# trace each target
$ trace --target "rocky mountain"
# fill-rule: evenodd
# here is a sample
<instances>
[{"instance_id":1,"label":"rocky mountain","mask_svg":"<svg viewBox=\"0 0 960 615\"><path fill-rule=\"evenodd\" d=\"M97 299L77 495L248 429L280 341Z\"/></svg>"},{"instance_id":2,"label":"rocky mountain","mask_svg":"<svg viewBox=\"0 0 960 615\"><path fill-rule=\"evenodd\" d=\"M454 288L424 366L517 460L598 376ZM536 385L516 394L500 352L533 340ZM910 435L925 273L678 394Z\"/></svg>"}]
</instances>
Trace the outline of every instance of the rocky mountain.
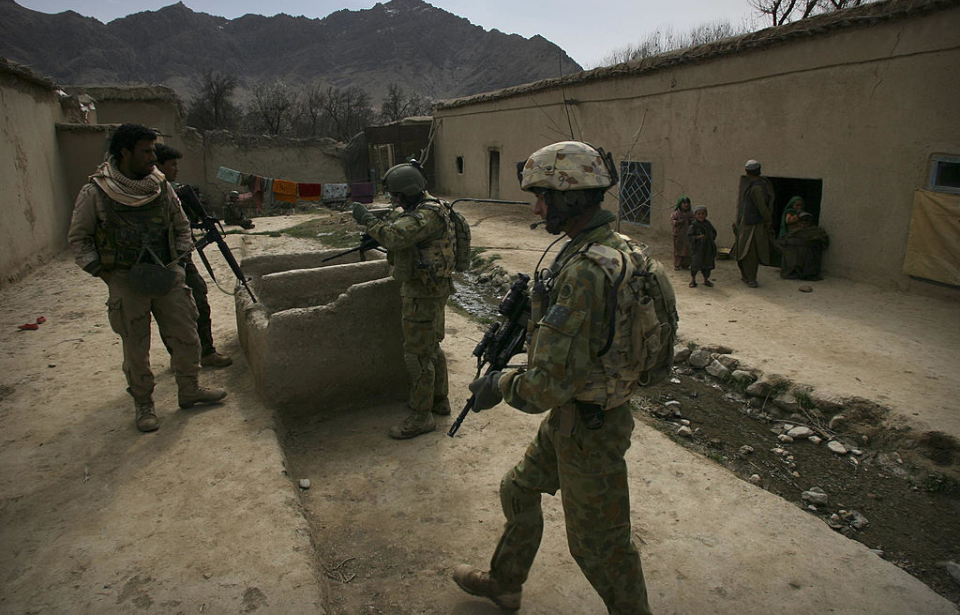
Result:
<instances>
[{"instance_id":1,"label":"rocky mountain","mask_svg":"<svg viewBox=\"0 0 960 615\"><path fill-rule=\"evenodd\" d=\"M105 24L72 11L51 15L24 8L12 0L0 0L0 54L60 83L74 85L166 84L189 99L202 72L212 69L237 76L248 89L255 83L279 79L293 86L318 83L340 87L361 86L378 102L390 82L398 82L404 90L437 99L464 96L579 71L581 67L557 46L540 36L526 38L483 28L421 0L391 0L360 11L340 10L318 20L281 14L271 17L249 14L234 20L193 11L181 2L156 11L139 12Z\"/></svg>"}]
</instances>

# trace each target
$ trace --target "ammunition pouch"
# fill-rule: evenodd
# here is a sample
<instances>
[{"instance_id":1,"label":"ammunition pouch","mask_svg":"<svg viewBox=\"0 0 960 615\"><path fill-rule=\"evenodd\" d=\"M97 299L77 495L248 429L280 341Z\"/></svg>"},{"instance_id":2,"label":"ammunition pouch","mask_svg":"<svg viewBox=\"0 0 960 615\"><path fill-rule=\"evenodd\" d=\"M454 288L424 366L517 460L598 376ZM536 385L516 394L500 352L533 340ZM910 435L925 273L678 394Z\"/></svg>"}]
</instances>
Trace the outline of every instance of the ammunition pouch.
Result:
<instances>
[{"instance_id":1,"label":"ammunition pouch","mask_svg":"<svg viewBox=\"0 0 960 615\"><path fill-rule=\"evenodd\" d=\"M131 288L139 295L151 298L158 298L166 295L173 289L177 279L177 272L163 264L153 251L148 248L144 248L137 263L130 268L128 280ZM154 262L144 262L144 256L149 256Z\"/></svg>"}]
</instances>

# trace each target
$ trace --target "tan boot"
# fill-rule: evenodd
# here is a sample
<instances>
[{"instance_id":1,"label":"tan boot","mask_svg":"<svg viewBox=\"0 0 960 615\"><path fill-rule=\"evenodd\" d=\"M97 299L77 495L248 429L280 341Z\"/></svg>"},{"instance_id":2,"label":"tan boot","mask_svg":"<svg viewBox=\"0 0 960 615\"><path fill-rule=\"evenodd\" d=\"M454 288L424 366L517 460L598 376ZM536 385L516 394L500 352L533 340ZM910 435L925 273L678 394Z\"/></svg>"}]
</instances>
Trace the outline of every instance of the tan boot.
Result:
<instances>
[{"instance_id":1,"label":"tan boot","mask_svg":"<svg viewBox=\"0 0 960 615\"><path fill-rule=\"evenodd\" d=\"M159 426L158 419L155 413L155 407L153 401L149 400L145 401L135 401L136 414L135 423L138 430L142 432L152 432L158 430Z\"/></svg>"},{"instance_id":2,"label":"tan boot","mask_svg":"<svg viewBox=\"0 0 960 615\"><path fill-rule=\"evenodd\" d=\"M205 404L218 402L228 395L225 390L217 388L208 388L199 386L198 379L195 375L194 377L177 377L178 391L178 404L180 408L189 408L196 404Z\"/></svg>"},{"instance_id":3,"label":"tan boot","mask_svg":"<svg viewBox=\"0 0 960 615\"><path fill-rule=\"evenodd\" d=\"M443 397L441 398L435 398L433 406L431 410L432 413L439 416L449 416L451 413L451 409L449 401L447 397Z\"/></svg>"},{"instance_id":4,"label":"tan boot","mask_svg":"<svg viewBox=\"0 0 960 615\"><path fill-rule=\"evenodd\" d=\"M415 437L421 434L434 431L436 424L431 412L422 412L412 411L401 423L390 428L389 433L390 437L396 439L407 439Z\"/></svg>"},{"instance_id":5,"label":"tan boot","mask_svg":"<svg viewBox=\"0 0 960 615\"><path fill-rule=\"evenodd\" d=\"M201 356L201 365L205 367L226 367L232 365L233 361L229 356L223 355L215 351L211 353Z\"/></svg>"},{"instance_id":6,"label":"tan boot","mask_svg":"<svg viewBox=\"0 0 960 615\"><path fill-rule=\"evenodd\" d=\"M508 591L500 587L499 583L490 577L489 573L467 565L458 565L453 572L453 578L459 587L471 595L488 598L504 611L515 611L519 609L521 604L522 590Z\"/></svg>"}]
</instances>

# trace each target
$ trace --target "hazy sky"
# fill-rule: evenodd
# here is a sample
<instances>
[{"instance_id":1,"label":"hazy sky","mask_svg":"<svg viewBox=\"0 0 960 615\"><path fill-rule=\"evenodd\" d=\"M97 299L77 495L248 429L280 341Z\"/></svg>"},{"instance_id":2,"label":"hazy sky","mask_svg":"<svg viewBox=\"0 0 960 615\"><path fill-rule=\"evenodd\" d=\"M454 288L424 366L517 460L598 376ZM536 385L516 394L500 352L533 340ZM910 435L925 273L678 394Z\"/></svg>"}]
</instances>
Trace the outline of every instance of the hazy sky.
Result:
<instances>
[{"instance_id":1,"label":"hazy sky","mask_svg":"<svg viewBox=\"0 0 960 615\"><path fill-rule=\"evenodd\" d=\"M614 49L638 42L655 29L672 27L675 32L682 33L699 24L724 19L736 27L755 16L747 0L555 0L548 2L529 0L430 0L430 4L460 16L488 30L495 29L528 37L539 34L558 45L585 68L595 67L601 58ZM373 0L273 0L264 2L249 0L183 0L193 10L232 19L250 13L272 16L279 13L320 19L339 9L369 9L377 3ZM175 2L168 0L16 0L22 6L48 14L70 10L106 22L136 12L159 9Z\"/></svg>"}]
</instances>

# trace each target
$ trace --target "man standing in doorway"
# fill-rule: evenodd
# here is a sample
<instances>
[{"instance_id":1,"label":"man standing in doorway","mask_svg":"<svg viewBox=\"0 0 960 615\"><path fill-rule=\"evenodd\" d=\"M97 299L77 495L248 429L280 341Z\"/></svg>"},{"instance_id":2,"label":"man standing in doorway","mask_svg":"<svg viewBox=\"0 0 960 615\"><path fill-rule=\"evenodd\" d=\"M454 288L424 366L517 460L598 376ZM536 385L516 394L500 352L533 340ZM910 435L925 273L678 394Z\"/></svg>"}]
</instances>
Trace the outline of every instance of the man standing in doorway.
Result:
<instances>
[{"instance_id":1,"label":"man standing in doorway","mask_svg":"<svg viewBox=\"0 0 960 615\"><path fill-rule=\"evenodd\" d=\"M453 289L451 274L455 265L455 228L446 204L426 192L426 179L420 164L415 162L392 166L384 175L383 182L393 202L400 207L385 220L379 219L360 203L354 203L352 213L357 222L366 227L366 232L388 250L388 259L393 266L393 277L400 283L404 360L411 378L411 389L408 402L410 413L400 424L390 427L389 436L396 439L408 439L434 430L436 424L433 415L450 415L446 359L439 343L444 339L446 301Z\"/></svg>"},{"instance_id":2,"label":"man standing in doorway","mask_svg":"<svg viewBox=\"0 0 960 615\"><path fill-rule=\"evenodd\" d=\"M746 161L745 168L746 176L741 182L737 213L737 220L733 227L736 238L736 257L742 281L752 288L758 287L757 275L760 264L768 265L772 264L772 251L774 247L771 239L773 235L772 216L775 193L772 183L766 178L761 176L761 165L756 159Z\"/></svg>"},{"instance_id":3,"label":"man standing in doorway","mask_svg":"<svg viewBox=\"0 0 960 615\"><path fill-rule=\"evenodd\" d=\"M189 255L180 261L184 269L186 285L190 287L199 315L197 319L197 329L201 345L201 366L226 367L232 364L232 359L217 352L213 342L212 331L211 310L207 296L208 290L206 283ZM175 190L179 190L180 186L176 182L179 172L179 161L184 157L180 151L164 144L156 144L156 151L157 160L156 166ZM200 220L191 220L191 224L199 224Z\"/></svg>"},{"instance_id":4,"label":"man standing in doorway","mask_svg":"<svg viewBox=\"0 0 960 615\"><path fill-rule=\"evenodd\" d=\"M200 365L200 344L196 329L197 311L181 267L173 262L192 248L189 223L172 188L155 166L156 132L140 124L124 124L117 128L110 142L108 160L101 164L77 197L68 236L76 263L88 273L103 280L109 288L108 313L111 327L121 337L123 348L123 369L130 394L135 402L135 425L142 432L156 431L159 425L152 397L155 382L149 361L151 315L156 318L159 329L170 345L180 408L187 408L199 403L217 402L226 396L225 390L200 387L198 380Z\"/></svg>"}]
</instances>

